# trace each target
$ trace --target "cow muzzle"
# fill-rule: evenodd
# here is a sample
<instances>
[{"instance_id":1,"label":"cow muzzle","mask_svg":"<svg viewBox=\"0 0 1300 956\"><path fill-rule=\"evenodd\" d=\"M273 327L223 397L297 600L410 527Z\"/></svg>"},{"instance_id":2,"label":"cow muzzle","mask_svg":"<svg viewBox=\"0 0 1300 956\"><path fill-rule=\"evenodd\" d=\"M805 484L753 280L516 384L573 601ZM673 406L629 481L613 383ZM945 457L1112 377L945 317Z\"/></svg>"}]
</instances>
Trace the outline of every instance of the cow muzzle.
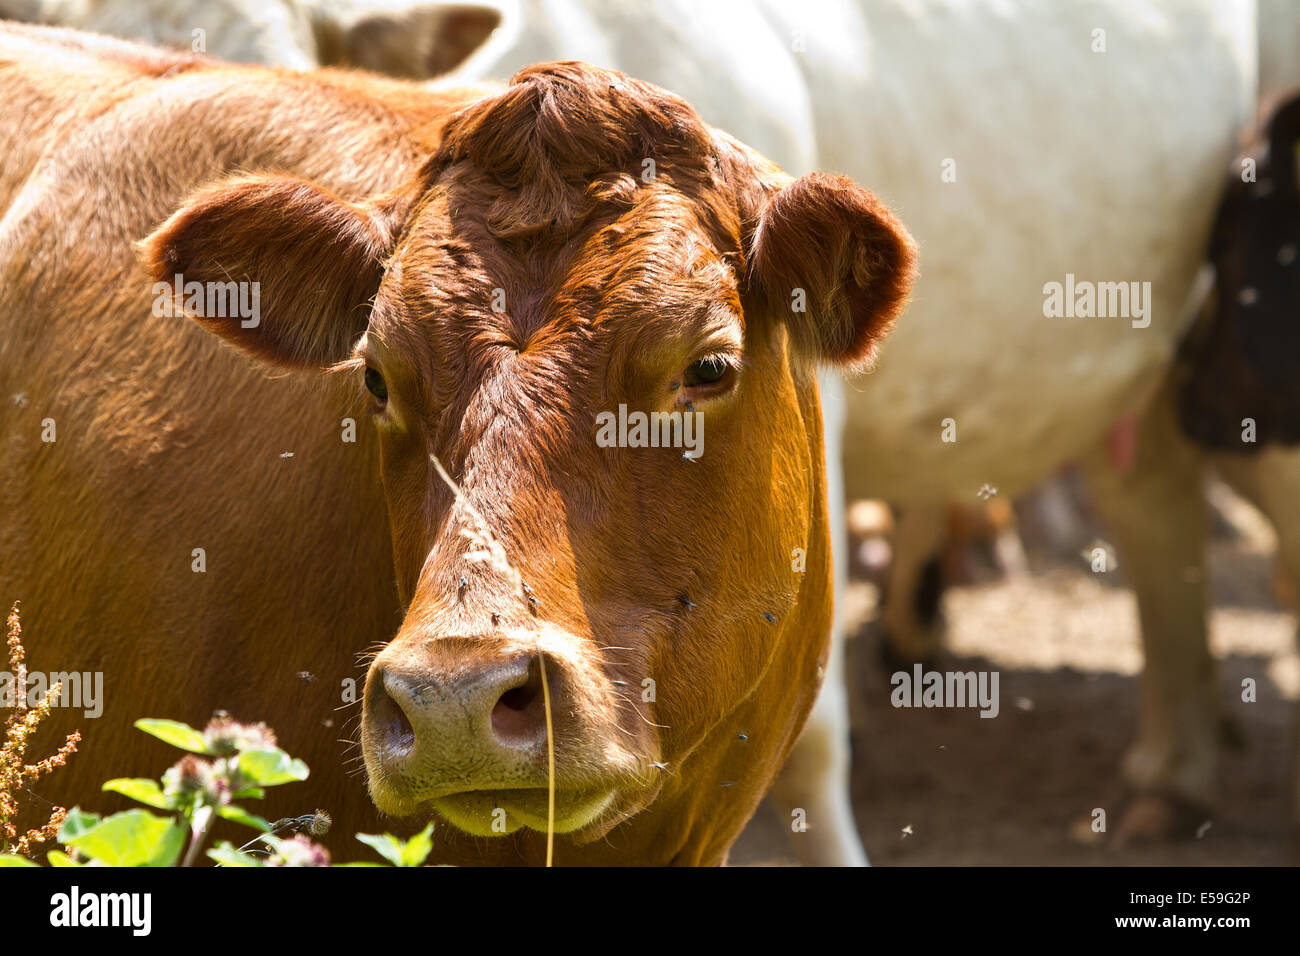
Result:
<instances>
[{"instance_id":1,"label":"cow muzzle","mask_svg":"<svg viewBox=\"0 0 1300 956\"><path fill-rule=\"evenodd\" d=\"M543 831L548 826L549 746L554 746L555 831L570 832L590 825L615 803L621 790L638 787L655 757L629 745L627 731L619 727L620 709L607 677L576 649L576 638L531 633L515 637L398 637L371 664L364 693L362 743L372 799L381 811L399 816L436 812L459 829L481 836L504 835L524 826ZM547 729L548 697L551 729Z\"/></svg>"}]
</instances>

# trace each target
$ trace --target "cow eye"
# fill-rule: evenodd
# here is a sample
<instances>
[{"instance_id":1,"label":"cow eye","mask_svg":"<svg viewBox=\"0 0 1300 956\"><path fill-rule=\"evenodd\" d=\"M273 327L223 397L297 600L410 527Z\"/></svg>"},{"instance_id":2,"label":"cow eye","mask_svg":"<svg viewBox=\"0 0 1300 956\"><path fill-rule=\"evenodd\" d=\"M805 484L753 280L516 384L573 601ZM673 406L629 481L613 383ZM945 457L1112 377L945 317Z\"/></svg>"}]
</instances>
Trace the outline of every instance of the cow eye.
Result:
<instances>
[{"instance_id":1,"label":"cow eye","mask_svg":"<svg viewBox=\"0 0 1300 956\"><path fill-rule=\"evenodd\" d=\"M367 367L364 378L367 389L381 402L386 402L388 397L387 387L381 374L373 368Z\"/></svg>"},{"instance_id":2,"label":"cow eye","mask_svg":"<svg viewBox=\"0 0 1300 956\"><path fill-rule=\"evenodd\" d=\"M730 370L730 366L721 358L716 356L711 356L695 362L688 366L684 375L684 384L688 387L715 384L721 381Z\"/></svg>"}]
</instances>

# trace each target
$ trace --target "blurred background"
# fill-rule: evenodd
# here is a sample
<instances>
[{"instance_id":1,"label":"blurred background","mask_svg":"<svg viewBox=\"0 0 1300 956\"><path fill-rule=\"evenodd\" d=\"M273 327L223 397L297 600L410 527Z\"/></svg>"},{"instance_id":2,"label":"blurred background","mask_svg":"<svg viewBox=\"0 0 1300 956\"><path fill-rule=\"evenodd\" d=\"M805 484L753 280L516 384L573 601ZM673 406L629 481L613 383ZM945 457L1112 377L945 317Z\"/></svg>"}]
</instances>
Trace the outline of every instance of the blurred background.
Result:
<instances>
[{"instance_id":1,"label":"blurred background","mask_svg":"<svg viewBox=\"0 0 1300 956\"><path fill-rule=\"evenodd\" d=\"M1247 676L1261 682L1258 703L1235 710L1221 758L1221 806L1198 840L1103 848L1087 824L1093 806L1114 806L1122 796L1115 772L1138 724L1138 677L1143 661L1135 598L1125 578L1121 556L1114 574L1092 573L1093 548L1110 544L1077 475L1069 469L1013 504L953 506L949 539L931 572L943 586L935 606L946 635L939 670L999 670L1002 711L996 720L983 720L974 710L892 708L889 677L897 666L883 658L885 639L878 612L893 522L878 502L858 501L850 507L855 568L847 608L851 629L847 649L852 728L853 796L860 831L873 863L929 865L1290 865L1292 858L1291 788L1300 664L1295 642L1294 596L1277 568L1275 532L1258 510L1216 479L1207 489L1213 520L1210 634L1225 696ZM789 841L775 811L758 814L731 856L735 864L793 864Z\"/></svg>"}]
</instances>

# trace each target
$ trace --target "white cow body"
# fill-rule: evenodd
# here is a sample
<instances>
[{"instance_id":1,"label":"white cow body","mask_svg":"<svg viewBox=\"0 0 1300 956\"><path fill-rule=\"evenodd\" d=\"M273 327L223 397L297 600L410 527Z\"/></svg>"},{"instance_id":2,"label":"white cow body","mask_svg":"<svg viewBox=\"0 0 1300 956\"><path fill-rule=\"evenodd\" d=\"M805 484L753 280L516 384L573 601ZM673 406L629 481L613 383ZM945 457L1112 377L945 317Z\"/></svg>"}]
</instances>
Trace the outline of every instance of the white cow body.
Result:
<instances>
[{"instance_id":1,"label":"white cow body","mask_svg":"<svg viewBox=\"0 0 1300 956\"><path fill-rule=\"evenodd\" d=\"M215 0L200 5L144 0L131 4L93 2L89 0L0 0L0 11L8 18L59 25L93 32L117 35L159 45L212 53L226 59L305 69L317 65L310 23L303 5L272 0ZM208 46L209 34L213 45Z\"/></svg>"},{"instance_id":2,"label":"white cow body","mask_svg":"<svg viewBox=\"0 0 1300 956\"><path fill-rule=\"evenodd\" d=\"M874 372L850 384L844 466L848 495L909 503L973 498L984 483L1016 495L1095 444L1111 425L1155 388L1192 315L1186 307L1224 176L1254 102L1254 24L1248 6L1237 2L1117 3L870 3L861 16L823 17L817 4L767 5L773 18L786 11L789 32L806 23L805 73L817 131L817 164L864 182L894 208L921 245L921 273L909 311L894 331ZM1046 318L1043 285L1071 274L1081 280L1151 282L1150 326L1140 329L1124 318ZM1093 52L1093 29L1105 29L1106 52ZM940 440L946 418L954 419L956 442ZM954 160L955 183L940 178L946 159Z\"/></svg>"}]
</instances>

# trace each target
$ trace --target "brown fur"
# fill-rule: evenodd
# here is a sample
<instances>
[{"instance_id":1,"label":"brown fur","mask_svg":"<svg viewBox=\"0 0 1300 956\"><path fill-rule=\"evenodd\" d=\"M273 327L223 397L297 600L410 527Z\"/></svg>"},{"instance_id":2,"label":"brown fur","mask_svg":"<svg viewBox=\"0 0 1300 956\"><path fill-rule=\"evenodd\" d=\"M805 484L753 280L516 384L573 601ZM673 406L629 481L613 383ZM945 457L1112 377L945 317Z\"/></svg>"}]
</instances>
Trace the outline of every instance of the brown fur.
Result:
<instances>
[{"instance_id":1,"label":"brown fur","mask_svg":"<svg viewBox=\"0 0 1300 956\"><path fill-rule=\"evenodd\" d=\"M2 194L0 314L6 319L0 394L26 393L26 404L0 405L6 448L0 579L24 604L34 667L104 670L107 704L55 798L102 806L102 778L154 773L166 754L127 728L140 715L200 721L214 706L270 723L314 771L308 787L267 800L270 816L320 805L335 812L339 834L404 825L376 819L359 781L343 775L339 689L360 652L386 646L369 670L363 739L372 795L386 811L457 818L499 805L535 805L546 758L494 772L468 752L394 770L383 758L384 674L403 673L429 684L543 653L553 700L561 819L578 792L611 791L610 807L557 840L558 863L719 863L778 771L813 702L829 635L832 585L814 359L851 360L868 354L900 308L912 265L911 239L867 193L842 180L793 180L702 122L686 104L651 85L577 63L525 69L504 92L428 92L371 78L211 66L157 80L119 51L71 71L41 48L59 37L0 28L4 107L0 137L34 173ZM151 316L150 288L179 270L190 281L249 279L262 283L261 326ZM598 448L594 417L604 409L679 410L690 401L706 416L706 454L686 462L677 448ZM541 862L545 837L528 827L490 840L438 828L437 858L457 862ZM516 590L506 569L467 556L471 509L484 520L528 590ZM733 369L718 387L684 384L684 368L713 354ZM809 314L771 304L789 282L811 289ZM359 386L364 364L383 374L390 398L382 409ZM458 507L430 459L443 461L464 494ZM190 548L207 547L208 573L190 572ZM338 440L343 416L359 420L356 445ZM39 420L58 420L59 441L40 444ZM272 378L221 339L281 370ZM792 572L792 549L806 549L807 572ZM657 701L641 700L643 678L657 682ZM657 165L653 182L640 179L645 157ZM83 722L64 712L52 733Z\"/></svg>"}]
</instances>

